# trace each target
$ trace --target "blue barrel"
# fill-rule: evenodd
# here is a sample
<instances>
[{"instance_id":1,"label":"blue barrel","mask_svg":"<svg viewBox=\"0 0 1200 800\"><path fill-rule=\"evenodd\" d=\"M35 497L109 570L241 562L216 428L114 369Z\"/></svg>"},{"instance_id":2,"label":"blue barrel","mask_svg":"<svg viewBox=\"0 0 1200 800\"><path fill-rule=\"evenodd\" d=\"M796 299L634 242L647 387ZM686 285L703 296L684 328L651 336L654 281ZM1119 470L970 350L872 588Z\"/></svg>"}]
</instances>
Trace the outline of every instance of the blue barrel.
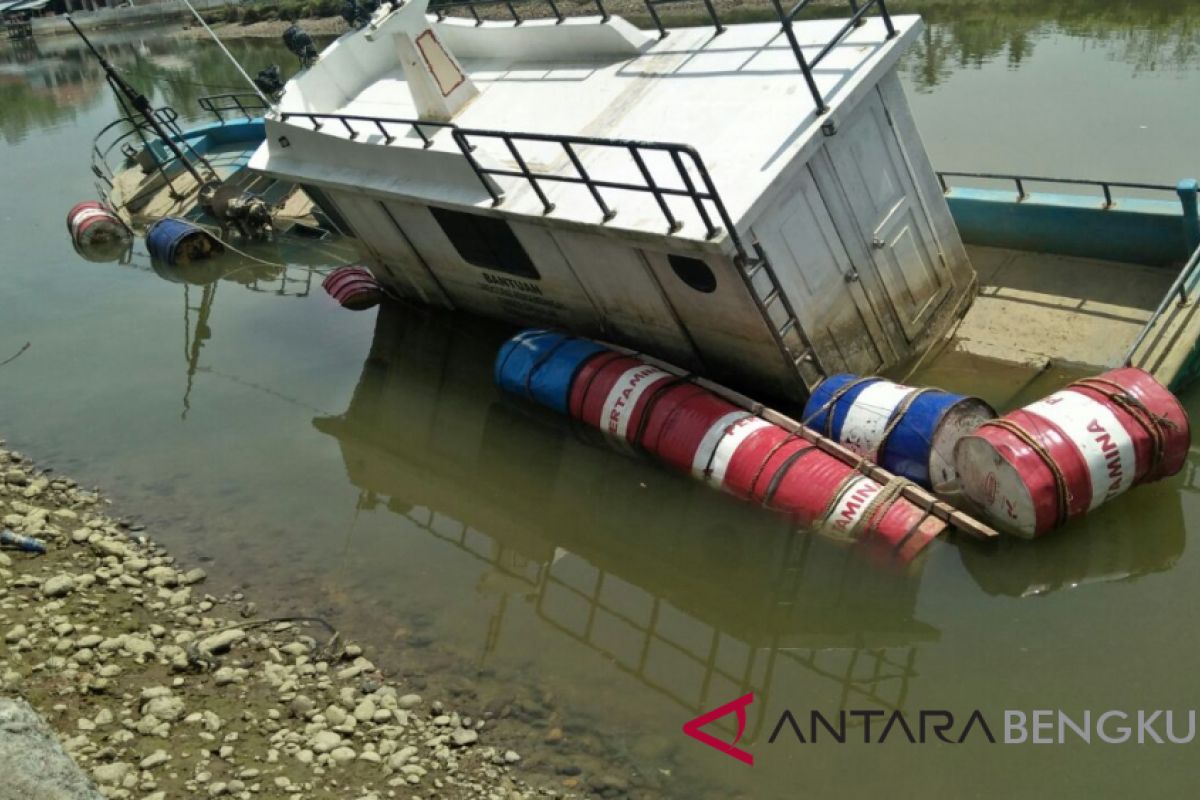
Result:
<instances>
[{"instance_id":1,"label":"blue barrel","mask_svg":"<svg viewBox=\"0 0 1200 800\"><path fill-rule=\"evenodd\" d=\"M148 230L146 236L147 249L152 257L167 264L173 265L180 261L203 258L223 250L221 243L206 231L190 222L176 218L166 217L155 222Z\"/></svg>"},{"instance_id":2,"label":"blue barrel","mask_svg":"<svg viewBox=\"0 0 1200 800\"><path fill-rule=\"evenodd\" d=\"M529 329L513 337L500 348L495 365L495 381L504 390L532 399L564 414L568 412L568 401L572 383L580 367L590 358L600 353L607 352L607 348L594 342L547 330Z\"/></svg>"},{"instance_id":3,"label":"blue barrel","mask_svg":"<svg viewBox=\"0 0 1200 800\"><path fill-rule=\"evenodd\" d=\"M954 447L958 440L976 430L983 422L996 417L996 412L982 400L937 389L924 389L897 384L880 378L840 374L823 380L813 391L804 409L804 424L890 471L928 488L950 484L957 478L953 460Z\"/></svg>"}]
</instances>

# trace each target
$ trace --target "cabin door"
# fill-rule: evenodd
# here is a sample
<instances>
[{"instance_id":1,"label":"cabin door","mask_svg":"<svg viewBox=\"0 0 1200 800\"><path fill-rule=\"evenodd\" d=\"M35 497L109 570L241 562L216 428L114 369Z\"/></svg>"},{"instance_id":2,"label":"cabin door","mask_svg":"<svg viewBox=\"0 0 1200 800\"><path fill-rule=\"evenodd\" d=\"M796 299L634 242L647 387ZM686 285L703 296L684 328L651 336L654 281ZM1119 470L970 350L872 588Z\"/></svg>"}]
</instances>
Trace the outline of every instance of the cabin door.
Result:
<instances>
[{"instance_id":1,"label":"cabin door","mask_svg":"<svg viewBox=\"0 0 1200 800\"><path fill-rule=\"evenodd\" d=\"M913 341L919 337L932 314L951 288L951 276L944 262L929 219L921 202L891 120L877 89L868 94L835 135L827 139L827 150L861 236L864 240L887 302L907 339Z\"/></svg>"},{"instance_id":2,"label":"cabin door","mask_svg":"<svg viewBox=\"0 0 1200 800\"><path fill-rule=\"evenodd\" d=\"M756 224L753 233L766 255L780 285L791 301L801 327L827 375L842 371L869 375L892 357L887 342L852 263L809 170L805 168L784 192L781 207Z\"/></svg>"}]
</instances>

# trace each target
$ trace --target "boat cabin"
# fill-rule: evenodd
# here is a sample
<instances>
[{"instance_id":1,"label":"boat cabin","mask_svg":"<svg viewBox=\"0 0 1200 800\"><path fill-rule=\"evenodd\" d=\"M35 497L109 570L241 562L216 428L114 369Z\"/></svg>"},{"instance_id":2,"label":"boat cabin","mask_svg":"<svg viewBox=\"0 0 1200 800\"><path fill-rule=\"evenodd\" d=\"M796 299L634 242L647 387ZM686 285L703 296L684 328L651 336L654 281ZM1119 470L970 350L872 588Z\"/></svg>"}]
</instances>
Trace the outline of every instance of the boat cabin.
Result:
<instances>
[{"instance_id":1,"label":"boat cabin","mask_svg":"<svg viewBox=\"0 0 1200 800\"><path fill-rule=\"evenodd\" d=\"M250 169L299 183L344 233L355 236L380 280L406 298L532 325L550 325L619 343L778 398L801 400L822 376L839 372L872 373L906 362L944 334L972 301L976 280L897 78L898 59L923 29L916 16L891 16L879 1L851 5L847 19L803 21L776 4L777 22L713 26L643 31L596 5L593 16L542 19L478 20L475 2L447 4L470 17L429 15L426 0L382 5L367 24L342 36L287 85L278 107L266 116L266 140L250 161Z\"/></svg>"}]
</instances>

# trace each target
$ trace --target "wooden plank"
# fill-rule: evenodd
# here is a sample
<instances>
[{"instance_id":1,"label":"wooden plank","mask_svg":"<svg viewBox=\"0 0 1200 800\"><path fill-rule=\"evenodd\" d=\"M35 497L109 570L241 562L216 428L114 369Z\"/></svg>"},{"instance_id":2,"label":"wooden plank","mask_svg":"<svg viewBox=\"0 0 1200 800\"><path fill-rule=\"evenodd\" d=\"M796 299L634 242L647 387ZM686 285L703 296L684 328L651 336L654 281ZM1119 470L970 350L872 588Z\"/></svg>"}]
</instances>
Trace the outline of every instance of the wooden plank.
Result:
<instances>
[{"instance_id":1,"label":"wooden plank","mask_svg":"<svg viewBox=\"0 0 1200 800\"><path fill-rule=\"evenodd\" d=\"M821 435L781 412L768 408L747 396L704 378L692 377L692 382L731 403L748 411L766 421L798 435L828 454L853 467L862 474L884 485L895 478L894 474L852 452L838 443ZM957 530L980 540L995 540L1001 535L996 529L942 500L915 483L906 482L901 492L905 499ZM677 376L687 376L686 372L671 364L625 347L604 343L609 348L626 355L638 358L645 362Z\"/></svg>"}]
</instances>

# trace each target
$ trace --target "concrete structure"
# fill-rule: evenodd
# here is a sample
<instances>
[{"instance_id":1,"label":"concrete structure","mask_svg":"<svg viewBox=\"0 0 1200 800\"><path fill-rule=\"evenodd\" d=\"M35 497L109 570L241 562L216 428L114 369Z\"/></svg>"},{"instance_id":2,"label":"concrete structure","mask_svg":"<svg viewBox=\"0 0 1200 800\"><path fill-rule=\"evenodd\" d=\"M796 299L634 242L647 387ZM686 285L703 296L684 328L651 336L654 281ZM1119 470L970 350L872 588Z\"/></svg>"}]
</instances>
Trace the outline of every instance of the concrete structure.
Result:
<instances>
[{"instance_id":1,"label":"concrete structure","mask_svg":"<svg viewBox=\"0 0 1200 800\"><path fill-rule=\"evenodd\" d=\"M20 699L0 698L0 777L0 800L13 800L38 798L48 800L102 800L102 796L62 747L47 724L28 703Z\"/></svg>"},{"instance_id":2,"label":"concrete structure","mask_svg":"<svg viewBox=\"0 0 1200 800\"><path fill-rule=\"evenodd\" d=\"M659 39L615 17L525 21L520 25L427 17L424 0L381 8L369 25L341 37L308 69L289 82L278 109L267 117L267 140L249 167L298 182L362 244L383 284L417 300L528 324L554 325L635 347L716 378L778 397L800 400L820 377L837 371L873 372L910 360L945 333L973 298L975 278L916 130L896 73L897 61L923 28L919 17L884 17L823 21L777 23L674 30Z\"/></svg>"}]
</instances>

